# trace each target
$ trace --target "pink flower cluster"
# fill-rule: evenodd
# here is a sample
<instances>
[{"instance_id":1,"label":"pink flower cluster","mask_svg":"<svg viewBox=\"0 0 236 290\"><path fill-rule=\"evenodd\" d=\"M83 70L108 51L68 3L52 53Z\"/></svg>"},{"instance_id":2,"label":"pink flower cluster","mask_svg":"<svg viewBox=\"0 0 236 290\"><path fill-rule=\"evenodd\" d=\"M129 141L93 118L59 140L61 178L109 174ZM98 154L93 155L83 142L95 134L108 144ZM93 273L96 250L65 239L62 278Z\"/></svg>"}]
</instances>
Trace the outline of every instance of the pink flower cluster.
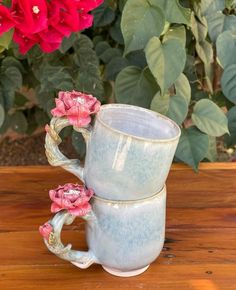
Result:
<instances>
[{"instance_id":1,"label":"pink flower cluster","mask_svg":"<svg viewBox=\"0 0 236 290\"><path fill-rule=\"evenodd\" d=\"M73 125L77 127L81 127L86 126L92 121L90 115L98 112L100 108L100 102L96 98L91 95L89 95L79 92L74 91L70 92L66 92L60 91L57 99L55 99L56 104L56 108L51 111L52 115L56 117L62 117L64 116L68 118L69 122Z\"/></svg>"},{"instance_id":2,"label":"pink flower cluster","mask_svg":"<svg viewBox=\"0 0 236 290\"><path fill-rule=\"evenodd\" d=\"M90 210L91 209L91 205L89 204L89 200L90 200L94 193L92 189L86 189L83 185L68 183L63 186L58 186L58 188L49 191L49 194L50 198L53 202L51 206L51 212L55 213L63 209L69 210L68 211L68 212L76 216L83 216L87 214Z\"/></svg>"},{"instance_id":3,"label":"pink flower cluster","mask_svg":"<svg viewBox=\"0 0 236 290\"><path fill-rule=\"evenodd\" d=\"M12 28L14 28L13 40L19 44L20 52L24 54L35 45L39 44L42 51L49 53L59 48L64 37L69 37L72 32L77 32L89 27L92 26L93 16L87 13L99 6L104 0L13 0L10 9L2 5L0 0L0 36Z\"/></svg>"}]
</instances>

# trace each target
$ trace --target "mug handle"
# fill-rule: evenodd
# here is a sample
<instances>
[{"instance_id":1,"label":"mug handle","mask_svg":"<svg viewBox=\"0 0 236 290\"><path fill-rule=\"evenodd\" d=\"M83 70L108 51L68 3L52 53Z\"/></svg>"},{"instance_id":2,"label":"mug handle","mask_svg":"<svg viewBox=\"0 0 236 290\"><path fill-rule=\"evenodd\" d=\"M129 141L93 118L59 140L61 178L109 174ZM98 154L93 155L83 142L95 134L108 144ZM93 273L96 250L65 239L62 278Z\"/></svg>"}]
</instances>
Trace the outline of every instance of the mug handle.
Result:
<instances>
[{"instance_id":1,"label":"mug handle","mask_svg":"<svg viewBox=\"0 0 236 290\"><path fill-rule=\"evenodd\" d=\"M61 241L61 232L64 224L69 226L73 222L76 217L77 216L73 215L66 210L63 210L59 212L50 220L47 223L51 225L53 229L49 236L49 239L44 238L45 245L46 245L50 252L61 258L70 262L80 268L83 269L87 268L94 263L98 263L98 262L94 254L90 251L80 251L72 250L72 244L68 244L66 247ZM88 220L96 220L95 216L91 210L88 214L82 217L83 219Z\"/></svg>"},{"instance_id":2,"label":"mug handle","mask_svg":"<svg viewBox=\"0 0 236 290\"><path fill-rule=\"evenodd\" d=\"M84 168L80 165L80 161L77 159L69 159L64 155L60 151L58 146L62 141L59 135L60 131L64 128L71 125L67 118L60 118L54 117L51 119L50 126L46 124L46 132L45 145L46 155L49 163L53 166L60 166L62 167L76 176L84 183ZM87 145L91 132L91 126L85 127L77 127L73 126L74 130L78 132L82 133L83 136Z\"/></svg>"}]
</instances>

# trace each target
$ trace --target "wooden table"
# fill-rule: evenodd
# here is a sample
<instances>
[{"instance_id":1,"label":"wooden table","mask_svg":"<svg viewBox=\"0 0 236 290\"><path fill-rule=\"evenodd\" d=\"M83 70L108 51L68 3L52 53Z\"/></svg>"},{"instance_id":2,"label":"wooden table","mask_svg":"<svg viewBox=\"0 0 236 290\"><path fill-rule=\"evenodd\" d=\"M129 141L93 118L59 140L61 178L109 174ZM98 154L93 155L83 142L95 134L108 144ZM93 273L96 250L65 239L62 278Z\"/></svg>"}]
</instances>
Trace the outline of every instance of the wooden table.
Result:
<instances>
[{"instance_id":1,"label":"wooden table","mask_svg":"<svg viewBox=\"0 0 236 290\"><path fill-rule=\"evenodd\" d=\"M111 276L104 271L100 265L94 265L85 270L79 269L48 252L38 232L38 226L50 218L48 190L60 184L76 181L76 178L63 170L50 167L0 167L0 290L19 289L61 289L65 290L84 289L182 289L205 290L236 289L236 164L214 164L202 164L199 174L195 174L191 169L181 165L174 165L170 173L167 184L168 188L168 197L166 243L160 256L145 273L139 276L130 278L122 278ZM78 218L75 223L64 230L63 241L66 243L71 242L76 249L86 249L86 244L84 236L84 222Z\"/></svg>"}]
</instances>

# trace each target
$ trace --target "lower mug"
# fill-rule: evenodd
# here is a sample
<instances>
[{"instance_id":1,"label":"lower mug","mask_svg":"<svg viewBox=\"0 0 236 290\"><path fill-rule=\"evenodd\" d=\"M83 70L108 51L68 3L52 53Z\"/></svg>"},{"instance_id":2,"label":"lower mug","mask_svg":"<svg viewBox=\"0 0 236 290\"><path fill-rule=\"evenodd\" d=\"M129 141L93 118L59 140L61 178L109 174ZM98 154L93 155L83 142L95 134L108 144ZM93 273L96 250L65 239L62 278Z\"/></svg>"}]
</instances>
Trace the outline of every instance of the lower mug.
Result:
<instances>
[{"instance_id":1,"label":"lower mug","mask_svg":"<svg viewBox=\"0 0 236 290\"><path fill-rule=\"evenodd\" d=\"M164 244L165 228L166 198L166 186L160 192L150 197L141 200L127 201L115 201L103 199L95 196L91 200L91 211L81 218L86 219L86 237L89 251L79 251L73 250L71 245L64 246L61 241L61 231L64 224L68 225L72 223L75 217L66 210L63 210L56 214L48 223L53 229L50 235L49 239L44 238L45 243L49 250L61 258L69 261L80 268L88 268L91 264L96 263L101 264L106 271L117 276L128 277L138 275L145 271L148 267L159 255Z\"/></svg>"}]
</instances>

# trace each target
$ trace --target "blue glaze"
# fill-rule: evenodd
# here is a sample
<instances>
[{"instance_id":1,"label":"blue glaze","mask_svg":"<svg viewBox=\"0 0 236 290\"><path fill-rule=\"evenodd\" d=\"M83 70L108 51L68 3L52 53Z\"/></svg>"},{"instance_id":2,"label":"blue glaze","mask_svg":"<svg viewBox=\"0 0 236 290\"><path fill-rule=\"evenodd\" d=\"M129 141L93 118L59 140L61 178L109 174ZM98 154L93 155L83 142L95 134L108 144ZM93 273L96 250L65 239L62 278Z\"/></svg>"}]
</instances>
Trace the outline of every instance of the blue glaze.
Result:
<instances>
[{"instance_id":1,"label":"blue glaze","mask_svg":"<svg viewBox=\"0 0 236 290\"><path fill-rule=\"evenodd\" d=\"M162 191L149 198L133 201L115 201L107 200L94 196L91 201L92 209L82 218L86 220L86 235L89 251L79 251L72 249L71 243L66 246L61 242L61 231L64 225L71 224L76 217L66 210L59 211L49 222L53 229L49 238L44 238L44 242L50 251L59 257L70 262L80 268L84 269L95 263L101 264L106 271L115 275L122 276L132 276L141 273L157 258L161 251L164 243L165 229L166 195L166 188L164 187Z\"/></svg>"},{"instance_id":2,"label":"blue glaze","mask_svg":"<svg viewBox=\"0 0 236 290\"><path fill-rule=\"evenodd\" d=\"M87 147L85 166L81 166L79 160L69 160L60 151L58 146L61 141L59 134L62 129L70 124L67 118L52 118L46 137L45 147L48 160L51 165L56 166L61 166L78 177L84 182L86 186L93 189L97 196L107 199L118 200L133 200L140 199L151 196L162 189L164 185L173 159L180 135L180 128L171 120L155 112L142 108L134 106L121 104L111 104L107 105L103 105L97 114L94 126L82 127L74 127L75 130L82 133L85 139Z\"/></svg>"},{"instance_id":3,"label":"blue glaze","mask_svg":"<svg viewBox=\"0 0 236 290\"><path fill-rule=\"evenodd\" d=\"M113 268L124 272L139 269L148 265L156 259L160 253L164 244L165 228L166 191L166 190L165 187L161 192L149 198L138 201L122 202L108 201L94 197L92 201L92 207L93 217L87 219L86 230L87 241L89 248L89 252L93 254L97 263L99 263L106 267Z\"/></svg>"},{"instance_id":4,"label":"blue glaze","mask_svg":"<svg viewBox=\"0 0 236 290\"><path fill-rule=\"evenodd\" d=\"M180 134L180 129L173 121L161 115L149 110L133 106L118 104L103 105L100 111L97 115L95 123L87 140L87 151L83 176L86 186L93 189L98 197L116 200L131 200L144 198L152 195L162 189L165 183L174 155L178 142Z\"/></svg>"}]
</instances>

